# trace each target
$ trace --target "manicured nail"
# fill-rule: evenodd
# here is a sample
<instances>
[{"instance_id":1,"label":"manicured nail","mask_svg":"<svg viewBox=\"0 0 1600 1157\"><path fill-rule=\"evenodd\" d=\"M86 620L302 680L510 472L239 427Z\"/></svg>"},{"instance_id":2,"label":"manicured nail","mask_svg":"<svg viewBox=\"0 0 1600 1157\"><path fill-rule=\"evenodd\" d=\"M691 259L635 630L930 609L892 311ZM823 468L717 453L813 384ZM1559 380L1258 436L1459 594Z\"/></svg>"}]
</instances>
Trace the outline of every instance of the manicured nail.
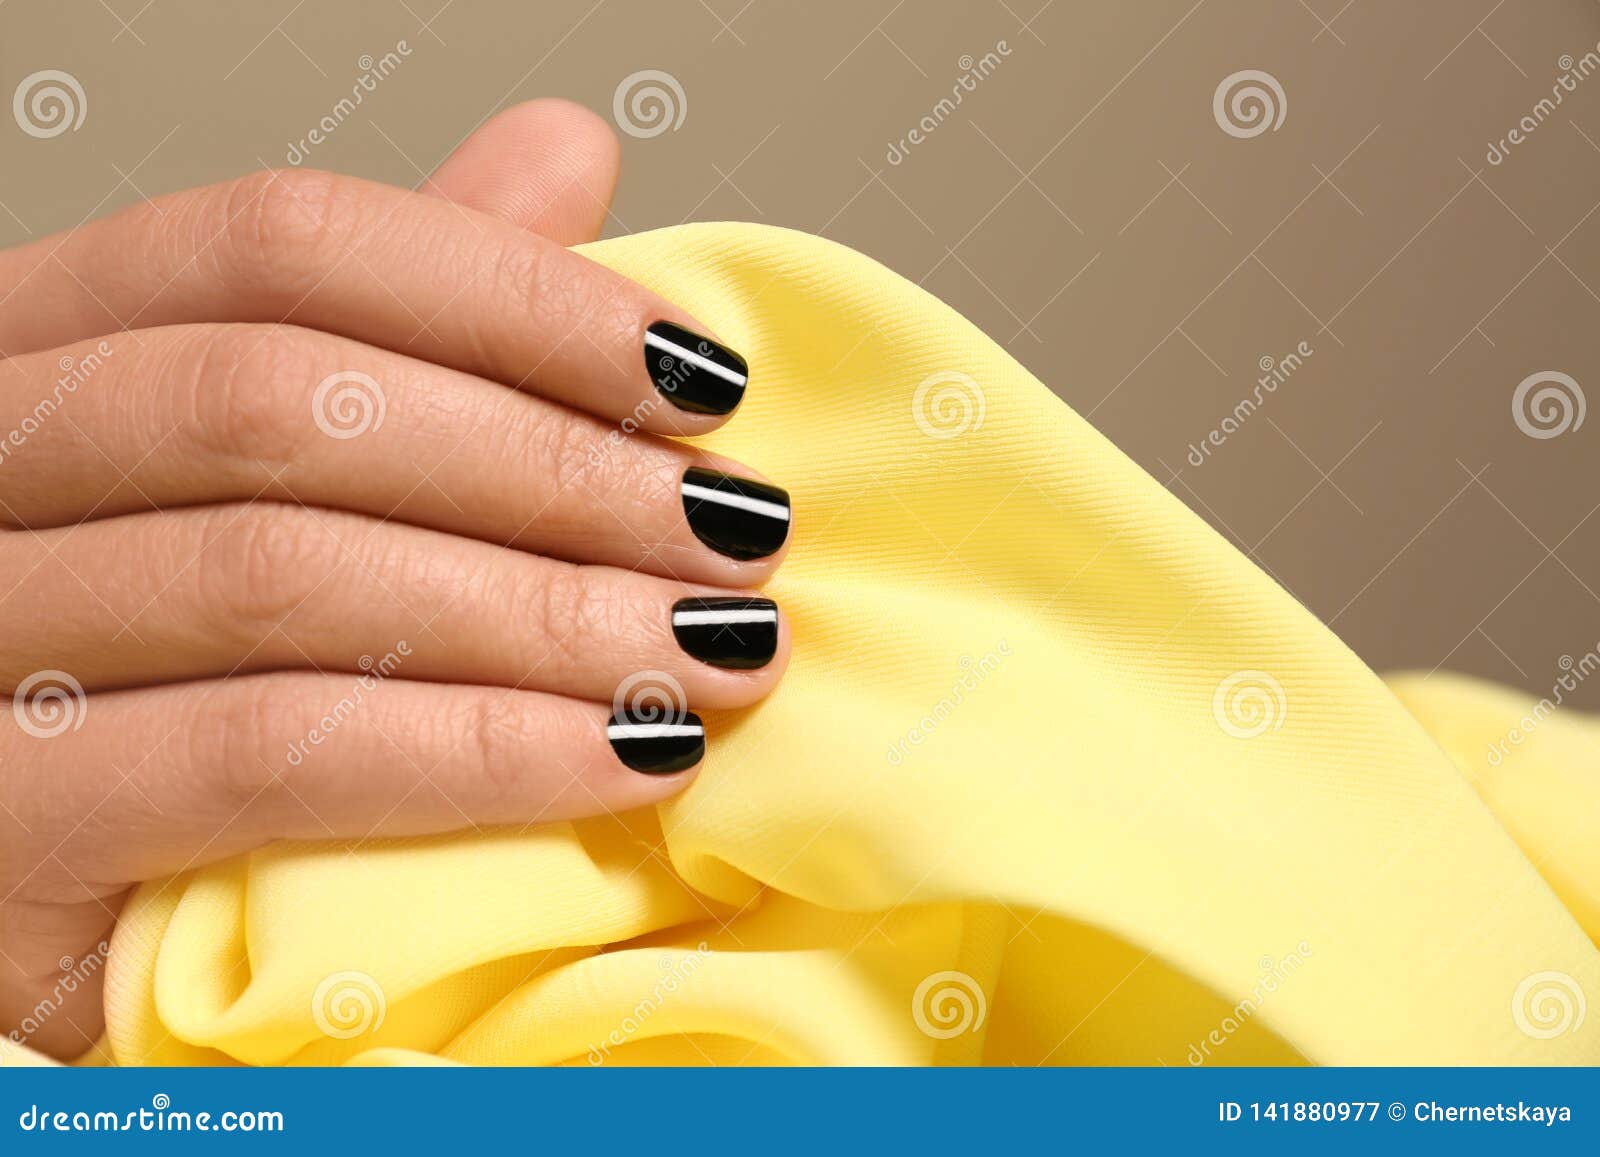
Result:
<instances>
[{"instance_id":1,"label":"manicured nail","mask_svg":"<svg viewBox=\"0 0 1600 1157\"><path fill-rule=\"evenodd\" d=\"M776 603L769 599L756 597L684 598L673 605L672 626L679 645L690 655L713 666L741 670L757 669L769 663L775 654L778 640L778 613Z\"/></svg>"},{"instance_id":2,"label":"manicured nail","mask_svg":"<svg viewBox=\"0 0 1600 1157\"><path fill-rule=\"evenodd\" d=\"M705 749L704 726L699 716L687 711L666 714L656 711L640 713L624 709L614 712L607 729L608 738L619 759L630 769L647 774L670 774L690 768L702 760Z\"/></svg>"},{"instance_id":3,"label":"manicured nail","mask_svg":"<svg viewBox=\"0 0 1600 1157\"><path fill-rule=\"evenodd\" d=\"M780 549L788 536L790 525L790 501L787 492L776 487L693 466L684 473L681 488L683 505L690 527L699 539L714 550L738 560L749 560L768 556Z\"/></svg>"},{"instance_id":4,"label":"manicured nail","mask_svg":"<svg viewBox=\"0 0 1600 1157\"><path fill-rule=\"evenodd\" d=\"M715 342L669 322L655 322L647 328L644 341L647 369L656 386L679 409L702 414L724 415L735 409L742 398L747 381L747 365L739 355Z\"/></svg>"}]
</instances>

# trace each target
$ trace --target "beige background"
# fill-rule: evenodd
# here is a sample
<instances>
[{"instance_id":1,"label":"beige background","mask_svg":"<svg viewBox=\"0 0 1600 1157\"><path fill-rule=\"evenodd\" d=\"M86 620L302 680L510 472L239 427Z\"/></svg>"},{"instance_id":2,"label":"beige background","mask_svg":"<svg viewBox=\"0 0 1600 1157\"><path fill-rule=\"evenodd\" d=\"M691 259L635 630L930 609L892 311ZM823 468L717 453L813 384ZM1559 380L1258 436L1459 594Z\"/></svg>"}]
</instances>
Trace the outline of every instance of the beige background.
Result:
<instances>
[{"instance_id":1,"label":"beige background","mask_svg":"<svg viewBox=\"0 0 1600 1157\"><path fill-rule=\"evenodd\" d=\"M669 72L683 90L681 125L653 137L624 136L624 176L610 232L638 231L690 219L746 218L817 232L865 251L958 307L1380 667L1458 668L1548 692L1566 655L1577 659L1600 642L1600 415L1552 439L1526 436L1513 420L1512 392L1530 373L1563 371L1600 404L1600 72L1584 80L1497 166L1485 153L1555 87L1569 57L1600 51L1600 6L1588 1L1261 0L912 2L375 0L335 4L281 0L0 0L0 96L40 69L67 70L82 84L88 109L79 130L36 140L0 114L0 244L46 235L142 197L275 164L351 91L365 64L406 42L411 53L311 155L309 163L411 185L492 111L534 95L566 95L608 115L623 79L644 68ZM1226 134L1212 112L1218 82L1244 68L1270 72L1285 93L1283 123L1249 139ZM1198 468L1185 458L1254 386L1261 358L1281 358L1304 340L1314 354ZM956 87L970 57L999 61L897 164L887 152ZM1600 707L1600 686L1583 687L1582 701Z\"/></svg>"}]
</instances>

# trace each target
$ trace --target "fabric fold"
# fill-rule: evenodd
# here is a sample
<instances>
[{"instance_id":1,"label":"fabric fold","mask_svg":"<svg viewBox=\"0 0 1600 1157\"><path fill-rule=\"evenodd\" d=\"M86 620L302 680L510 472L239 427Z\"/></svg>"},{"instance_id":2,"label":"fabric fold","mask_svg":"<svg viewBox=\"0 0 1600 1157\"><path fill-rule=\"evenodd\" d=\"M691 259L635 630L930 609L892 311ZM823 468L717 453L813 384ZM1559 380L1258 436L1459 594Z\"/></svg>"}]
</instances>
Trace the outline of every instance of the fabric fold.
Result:
<instances>
[{"instance_id":1,"label":"fabric fold","mask_svg":"<svg viewBox=\"0 0 1600 1157\"><path fill-rule=\"evenodd\" d=\"M704 442L780 480L794 496L795 542L769 590L793 625L794 657L780 690L756 709L706 714L710 752L697 782L657 812L516 831L346 845L285 844L140 888L117 927L107 979L108 1043L118 1063L1215 1064L1600 1064L1600 951L1600 768L1597 724L1565 709L1483 775L1484 749L1528 708L1524 697L1445 675L1383 683L1322 624L960 315L867 258L819 238L761 226L692 225L598 243L583 251L684 306L748 357L750 386L736 420Z\"/></svg>"}]
</instances>

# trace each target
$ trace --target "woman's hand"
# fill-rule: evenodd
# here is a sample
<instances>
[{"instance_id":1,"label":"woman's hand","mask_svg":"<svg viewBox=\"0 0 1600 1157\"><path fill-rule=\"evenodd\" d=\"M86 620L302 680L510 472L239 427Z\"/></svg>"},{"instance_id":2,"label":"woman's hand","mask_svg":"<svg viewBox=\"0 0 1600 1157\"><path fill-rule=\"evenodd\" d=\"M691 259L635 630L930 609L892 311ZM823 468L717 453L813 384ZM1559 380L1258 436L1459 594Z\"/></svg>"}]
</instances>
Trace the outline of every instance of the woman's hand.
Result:
<instances>
[{"instance_id":1,"label":"woman's hand","mask_svg":"<svg viewBox=\"0 0 1600 1157\"><path fill-rule=\"evenodd\" d=\"M363 838L569 818L651 804L680 789L705 748L696 707L744 706L770 691L784 664L785 638L775 606L747 592L773 572L789 536L788 496L743 467L658 436L701 434L724 422L744 391L744 363L674 305L562 247L598 233L615 173L615 145L602 123L570 105L541 101L487 124L419 193L311 171L272 172L162 198L0 256L0 639L0 680L15 700L0 729L0 1027L57 1056L84 1052L100 1030L97 982L63 995L59 979L96 955L132 885L284 838Z\"/></svg>"}]
</instances>

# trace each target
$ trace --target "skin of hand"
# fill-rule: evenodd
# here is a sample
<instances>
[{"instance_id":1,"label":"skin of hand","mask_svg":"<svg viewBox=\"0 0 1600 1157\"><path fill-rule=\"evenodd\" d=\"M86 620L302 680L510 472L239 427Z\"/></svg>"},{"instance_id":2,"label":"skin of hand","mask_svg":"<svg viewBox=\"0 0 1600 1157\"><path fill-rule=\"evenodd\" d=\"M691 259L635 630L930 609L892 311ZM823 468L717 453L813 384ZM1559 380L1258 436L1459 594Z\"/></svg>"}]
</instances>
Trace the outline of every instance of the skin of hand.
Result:
<instances>
[{"instance_id":1,"label":"skin of hand","mask_svg":"<svg viewBox=\"0 0 1600 1157\"><path fill-rule=\"evenodd\" d=\"M778 566L788 542L788 497L752 470L667 437L714 430L744 391L744 363L674 305L565 249L600 235L617 175L618 147L606 123L575 104L541 100L507 110L476 130L417 192L302 169L264 173L146 203L0 255L0 637L0 675L14 703L0 724L0 1031L57 1058L83 1054L103 1031L100 955L132 886L286 838L362 839L564 819L654 804L687 785L705 745L696 707L747 706L772 690L788 655L787 629L774 605L751 592Z\"/></svg>"}]
</instances>

